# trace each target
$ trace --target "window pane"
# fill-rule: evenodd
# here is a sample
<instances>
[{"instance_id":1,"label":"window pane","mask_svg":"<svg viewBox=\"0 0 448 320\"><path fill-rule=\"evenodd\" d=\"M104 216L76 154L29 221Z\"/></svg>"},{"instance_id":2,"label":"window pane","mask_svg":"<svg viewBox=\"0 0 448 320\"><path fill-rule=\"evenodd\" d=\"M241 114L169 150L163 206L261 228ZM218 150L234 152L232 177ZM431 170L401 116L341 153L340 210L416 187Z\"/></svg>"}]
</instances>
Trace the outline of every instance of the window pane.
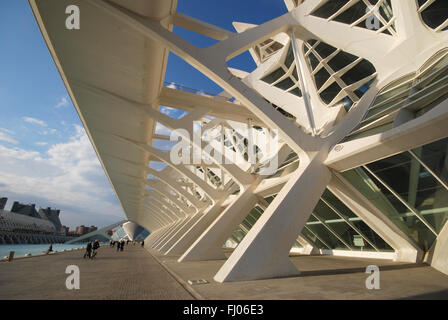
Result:
<instances>
[{"instance_id":1,"label":"window pane","mask_svg":"<svg viewBox=\"0 0 448 320\"><path fill-rule=\"evenodd\" d=\"M331 249L328 247L322 242L318 239L316 235L315 235L306 227L305 226L302 232L302 236L308 241L312 244L319 249Z\"/></svg>"},{"instance_id":2,"label":"window pane","mask_svg":"<svg viewBox=\"0 0 448 320\"><path fill-rule=\"evenodd\" d=\"M424 250L428 250L432 244L436 236L389 191L371 175L361 168L357 168L341 173L345 178L360 192L379 210L384 214L402 230L407 235L411 238Z\"/></svg>"},{"instance_id":3,"label":"window pane","mask_svg":"<svg viewBox=\"0 0 448 320\"><path fill-rule=\"evenodd\" d=\"M413 150L417 157L423 161L437 176L439 178L447 184L448 184L448 159L447 155L448 147L448 138L446 138L441 140L431 143Z\"/></svg>"},{"instance_id":4,"label":"window pane","mask_svg":"<svg viewBox=\"0 0 448 320\"><path fill-rule=\"evenodd\" d=\"M323 225L319 223L315 223L317 224L307 224L307 227L321 239L331 247L331 249L341 249L346 251L347 247Z\"/></svg>"},{"instance_id":5,"label":"window pane","mask_svg":"<svg viewBox=\"0 0 448 320\"><path fill-rule=\"evenodd\" d=\"M435 230L439 232L443 226L447 218L448 198L448 191L408 152L404 152L395 156L384 159L368 165L369 168L381 179L404 199L411 207L416 209L426 221L430 223Z\"/></svg>"}]
</instances>

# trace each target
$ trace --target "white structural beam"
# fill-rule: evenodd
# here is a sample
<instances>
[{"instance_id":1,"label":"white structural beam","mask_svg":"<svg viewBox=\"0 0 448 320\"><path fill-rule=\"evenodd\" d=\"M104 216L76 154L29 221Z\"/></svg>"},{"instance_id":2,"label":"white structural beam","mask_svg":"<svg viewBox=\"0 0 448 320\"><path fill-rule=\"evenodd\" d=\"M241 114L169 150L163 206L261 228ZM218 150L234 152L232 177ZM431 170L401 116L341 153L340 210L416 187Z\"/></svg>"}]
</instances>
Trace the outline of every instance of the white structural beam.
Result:
<instances>
[{"instance_id":1,"label":"white structural beam","mask_svg":"<svg viewBox=\"0 0 448 320\"><path fill-rule=\"evenodd\" d=\"M407 150L447 137L448 133L446 125L448 121L448 100L445 100L433 109L419 117L390 130L384 133L379 133L352 141L341 143L335 146L326 159L325 164L338 171L345 171Z\"/></svg>"},{"instance_id":2,"label":"white structural beam","mask_svg":"<svg viewBox=\"0 0 448 320\"><path fill-rule=\"evenodd\" d=\"M290 180L285 185L279 193L215 276L214 279L219 282L269 278L273 277L298 275L299 271L294 267L289 259L290 250L326 187L331 177L330 171L316 158L307 165L301 165ZM300 203L299 208L296 203Z\"/></svg>"}]
</instances>

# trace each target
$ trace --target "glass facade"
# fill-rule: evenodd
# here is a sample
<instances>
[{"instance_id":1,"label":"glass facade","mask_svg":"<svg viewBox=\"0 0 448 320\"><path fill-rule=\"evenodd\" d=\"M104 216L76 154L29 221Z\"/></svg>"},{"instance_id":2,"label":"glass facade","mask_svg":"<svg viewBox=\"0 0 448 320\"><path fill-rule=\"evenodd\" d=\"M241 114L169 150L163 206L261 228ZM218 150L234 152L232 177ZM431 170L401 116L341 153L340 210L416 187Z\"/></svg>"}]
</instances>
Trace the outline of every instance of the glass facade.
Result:
<instances>
[{"instance_id":1,"label":"glass facade","mask_svg":"<svg viewBox=\"0 0 448 320\"><path fill-rule=\"evenodd\" d=\"M303 95L300 88L296 66L294 62L294 57L291 43L290 45L289 43L287 52L283 63L276 69L267 75L260 79L261 80L282 90L300 97Z\"/></svg>"},{"instance_id":2,"label":"glass facade","mask_svg":"<svg viewBox=\"0 0 448 320\"><path fill-rule=\"evenodd\" d=\"M312 15L322 18L347 24L353 26L364 28L370 30L368 22L374 18L378 19L378 26L373 30L381 30L382 33L390 35L395 35L396 31L394 23L395 17L394 19L393 11L390 0L383 0L377 10L375 6L379 0L360 0L356 1L344 0L329 0L321 4L317 9L313 11Z\"/></svg>"},{"instance_id":3,"label":"glass facade","mask_svg":"<svg viewBox=\"0 0 448 320\"><path fill-rule=\"evenodd\" d=\"M343 51L323 42L313 39L304 42L303 52L308 62L309 71L313 75L316 88L323 102L331 106L343 104L347 111L359 100L368 89L377 71L372 64L366 60ZM338 73L345 68L344 72ZM353 84L357 87L352 88Z\"/></svg>"},{"instance_id":4,"label":"glass facade","mask_svg":"<svg viewBox=\"0 0 448 320\"><path fill-rule=\"evenodd\" d=\"M395 251L391 247L358 217L330 191L326 189L301 233L302 237L319 249L329 249L359 251ZM232 238L238 243L243 239L245 235L252 227L263 213L264 211L260 206L256 206L248 215L239 227L232 233ZM265 197L266 202L271 203L276 195ZM298 248L302 247L297 240L293 246Z\"/></svg>"},{"instance_id":5,"label":"glass facade","mask_svg":"<svg viewBox=\"0 0 448 320\"><path fill-rule=\"evenodd\" d=\"M447 177L448 161L447 157L448 137L436 142L371 163L365 166L344 172L343 176L424 250L427 251L431 246L448 218L448 198Z\"/></svg>"},{"instance_id":6,"label":"glass facade","mask_svg":"<svg viewBox=\"0 0 448 320\"><path fill-rule=\"evenodd\" d=\"M400 112L409 112L414 119L427 112L448 98L448 78L447 74L448 66L448 50L442 50L430 59L416 72L404 76L392 82L383 88L378 94L369 108L360 124L356 127L344 141L348 141L386 131L394 127L394 122Z\"/></svg>"},{"instance_id":7,"label":"glass facade","mask_svg":"<svg viewBox=\"0 0 448 320\"><path fill-rule=\"evenodd\" d=\"M447 23L448 15L448 2L445 0L417 0L421 17L424 23L429 27L437 31L444 31L448 30L448 21Z\"/></svg>"}]
</instances>

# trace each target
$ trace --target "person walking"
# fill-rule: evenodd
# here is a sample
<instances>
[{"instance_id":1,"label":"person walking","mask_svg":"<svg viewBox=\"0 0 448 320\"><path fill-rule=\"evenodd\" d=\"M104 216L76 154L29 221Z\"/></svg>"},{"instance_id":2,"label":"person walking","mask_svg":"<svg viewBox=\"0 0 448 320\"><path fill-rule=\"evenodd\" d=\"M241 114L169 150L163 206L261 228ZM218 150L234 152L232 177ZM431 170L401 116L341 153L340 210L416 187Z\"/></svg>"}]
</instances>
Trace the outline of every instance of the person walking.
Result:
<instances>
[{"instance_id":1,"label":"person walking","mask_svg":"<svg viewBox=\"0 0 448 320\"><path fill-rule=\"evenodd\" d=\"M94 240L96 241L94 242L92 247L93 251L91 257L91 259L95 258L96 254L97 254L97 250L100 246L99 242L98 240Z\"/></svg>"},{"instance_id":2,"label":"person walking","mask_svg":"<svg viewBox=\"0 0 448 320\"><path fill-rule=\"evenodd\" d=\"M141 245L142 249L144 246L144 240L142 240Z\"/></svg>"},{"instance_id":3,"label":"person walking","mask_svg":"<svg viewBox=\"0 0 448 320\"><path fill-rule=\"evenodd\" d=\"M122 240L121 243L120 251L123 251L124 250L124 246L125 242L126 241Z\"/></svg>"},{"instance_id":4,"label":"person walking","mask_svg":"<svg viewBox=\"0 0 448 320\"><path fill-rule=\"evenodd\" d=\"M120 241L116 241L117 248L117 252L120 251L120 247L121 245Z\"/></svg>"},{"instance_id":5,"label":"person walking","mask_svg":"<svg viewBox=\"0 0 448 320\"><path fill-rule=\"evenodd\" d=\"M90 260L91 256L92 246L92 241L89 241L86 247L86 250L84 256L84 260L86 257L87 256Z\"/></svg>"}]
</instances>

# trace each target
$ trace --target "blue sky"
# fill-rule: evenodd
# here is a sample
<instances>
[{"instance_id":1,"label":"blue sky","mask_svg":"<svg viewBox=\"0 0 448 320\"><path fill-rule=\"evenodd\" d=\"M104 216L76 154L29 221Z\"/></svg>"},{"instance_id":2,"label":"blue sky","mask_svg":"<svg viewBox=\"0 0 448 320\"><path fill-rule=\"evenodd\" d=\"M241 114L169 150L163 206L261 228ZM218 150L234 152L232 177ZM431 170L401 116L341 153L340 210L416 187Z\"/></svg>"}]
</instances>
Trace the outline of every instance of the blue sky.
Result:
<instances>
[{"instance_id":1,"label":"blue sky","mask_svg":"<svg viewBox=\"0 0 448 320\"><path fill-rule=\"evenodd\" d=\"M0 5L0 42L2 46L0 53L1 68L0 75L0 196L9 197L7 208L16 200L44 207L51 206L62 210L61 219L63 224L73 227L81 224L103 226L123 218L124 214L101 167L50 55L26 0L1 0ZM259 24L285 13L286 9L282 0L208 0L178 0L178 11L194 17L233 31L232 21L238 21ZM165 80L207 92L218 93L222 90L203 75L174 55L170 54ZM184 38L200 47L204 47L214 43L212 40L181 29L176 27L175 32ZM256 67L249 54L245 53L229 62L229 66L249 71Z\"/></svg>"}]
</instances>

